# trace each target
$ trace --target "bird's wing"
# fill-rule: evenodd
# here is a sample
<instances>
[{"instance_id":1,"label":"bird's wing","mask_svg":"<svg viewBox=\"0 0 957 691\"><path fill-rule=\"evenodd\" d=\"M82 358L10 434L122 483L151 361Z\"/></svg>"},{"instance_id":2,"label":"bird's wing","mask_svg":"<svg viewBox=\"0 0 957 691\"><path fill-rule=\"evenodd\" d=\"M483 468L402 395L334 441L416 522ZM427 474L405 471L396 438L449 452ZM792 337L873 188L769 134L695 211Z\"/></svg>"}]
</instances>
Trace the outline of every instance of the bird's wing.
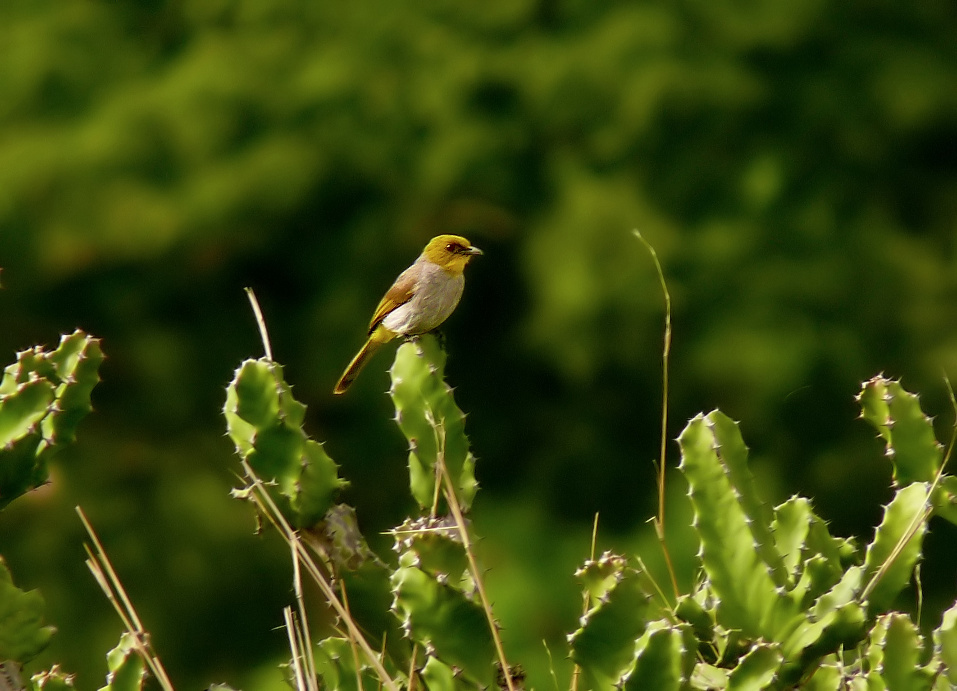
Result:
<instances>
[{"instance_id":1,"label":"bird's wing","mask_svg":"<svg viewBox=\"0 0 957 691\"><path fill-rule=\"evenodd\" d=\"M402 272L380 302L370 323L369 330L370 334L388 314L411 299L415 291L417 271L417 267L413 265Z\"/></svg>"}]
</instances>

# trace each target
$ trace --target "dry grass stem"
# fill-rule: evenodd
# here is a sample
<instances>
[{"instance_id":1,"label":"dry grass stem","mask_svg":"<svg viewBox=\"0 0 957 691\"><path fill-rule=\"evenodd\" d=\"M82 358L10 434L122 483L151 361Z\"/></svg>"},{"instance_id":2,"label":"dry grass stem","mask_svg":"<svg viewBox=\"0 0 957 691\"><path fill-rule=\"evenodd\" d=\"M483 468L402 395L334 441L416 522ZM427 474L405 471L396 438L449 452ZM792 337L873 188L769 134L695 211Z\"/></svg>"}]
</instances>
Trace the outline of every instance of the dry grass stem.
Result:
<instances>
[{"instance_id":1,"label":"dry grass stem","mask_svg":"<svg viewBox=\"0 0 957 691\"><path fill-rule=\"evenodd\" d=\"M134 647L164 691L173 691L173 686L163 665L150 644L149 635L142 624L94 529L80 506L76 506L76 510L93 544L92 550L89 544L83 544L88 556L86 563L96 581L118 614L126 630L134 640Z\"/></svg>"}]
</instances>

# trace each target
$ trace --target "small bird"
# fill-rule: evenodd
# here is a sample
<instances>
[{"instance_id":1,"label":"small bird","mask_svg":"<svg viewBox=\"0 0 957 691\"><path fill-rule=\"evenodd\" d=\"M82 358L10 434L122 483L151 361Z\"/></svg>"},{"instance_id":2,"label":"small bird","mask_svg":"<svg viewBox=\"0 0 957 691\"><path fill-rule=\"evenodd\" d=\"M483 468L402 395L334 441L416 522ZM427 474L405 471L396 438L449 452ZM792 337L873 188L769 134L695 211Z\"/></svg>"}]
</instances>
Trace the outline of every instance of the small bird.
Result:
<instances>
[{"instance_id":1,"label":"small bird","mask_svg":"<svg viewBox=\"0 0 957 691\"><path fill-rule=\"evenodd\" d=\"M334 388L334 394L342 394L348 389L368 359L383 345L398 336L413 336L434 330L448 318L459 302L464 288L464 269L473 256L482 254L481 250L471 245L467 239L454 235L439 235L430 240L421 254L411 266L402 272L380 302L370 323L367 341L350 363Z\"/></svg>"}]
</instances>

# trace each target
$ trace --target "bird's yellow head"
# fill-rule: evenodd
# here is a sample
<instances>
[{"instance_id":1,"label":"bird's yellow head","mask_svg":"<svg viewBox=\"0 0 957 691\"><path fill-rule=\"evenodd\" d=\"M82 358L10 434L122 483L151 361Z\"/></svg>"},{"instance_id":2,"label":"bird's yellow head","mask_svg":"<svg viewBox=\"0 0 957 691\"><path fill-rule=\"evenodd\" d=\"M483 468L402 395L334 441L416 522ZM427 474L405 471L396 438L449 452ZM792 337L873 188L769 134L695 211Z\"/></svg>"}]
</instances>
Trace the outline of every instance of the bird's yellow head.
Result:
<instances>
[{"instance_id":1,"label":"bird's yellow head","mask_svg":"<svg viewBox=\"0 0 957 691\"><path fill-rule=\"evenodd\" d=\"M453 275L461 274L472 257L477 255L481 255L482 251L476 247L472 246L466 238L454 235L440 235L433 238L424 249L423 254L425 258L431 262L440 266Z\"/></svg>"}]
</instances>

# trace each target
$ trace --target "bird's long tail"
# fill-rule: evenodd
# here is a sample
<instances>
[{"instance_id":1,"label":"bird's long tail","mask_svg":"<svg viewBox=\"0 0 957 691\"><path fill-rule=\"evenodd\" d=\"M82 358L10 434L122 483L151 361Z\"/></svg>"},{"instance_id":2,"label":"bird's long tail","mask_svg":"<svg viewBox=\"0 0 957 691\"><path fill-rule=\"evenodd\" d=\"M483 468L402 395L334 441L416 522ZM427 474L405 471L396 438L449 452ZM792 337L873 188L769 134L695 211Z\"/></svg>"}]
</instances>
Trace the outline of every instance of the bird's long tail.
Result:
<instances>
[{"instance_id":1,"label":"bird's long tail","mask_svg":"<svg viewBox=\"0 0 957 691\"><path fill-rule=\"evenodd\" d=\"M393 339L395 334L379 325L370 335L366 342L347 367L335 387L333 393L338 395L344 393L354 381L363 367L371 356L383 345Z\"/></svg>"}]
</instances>

